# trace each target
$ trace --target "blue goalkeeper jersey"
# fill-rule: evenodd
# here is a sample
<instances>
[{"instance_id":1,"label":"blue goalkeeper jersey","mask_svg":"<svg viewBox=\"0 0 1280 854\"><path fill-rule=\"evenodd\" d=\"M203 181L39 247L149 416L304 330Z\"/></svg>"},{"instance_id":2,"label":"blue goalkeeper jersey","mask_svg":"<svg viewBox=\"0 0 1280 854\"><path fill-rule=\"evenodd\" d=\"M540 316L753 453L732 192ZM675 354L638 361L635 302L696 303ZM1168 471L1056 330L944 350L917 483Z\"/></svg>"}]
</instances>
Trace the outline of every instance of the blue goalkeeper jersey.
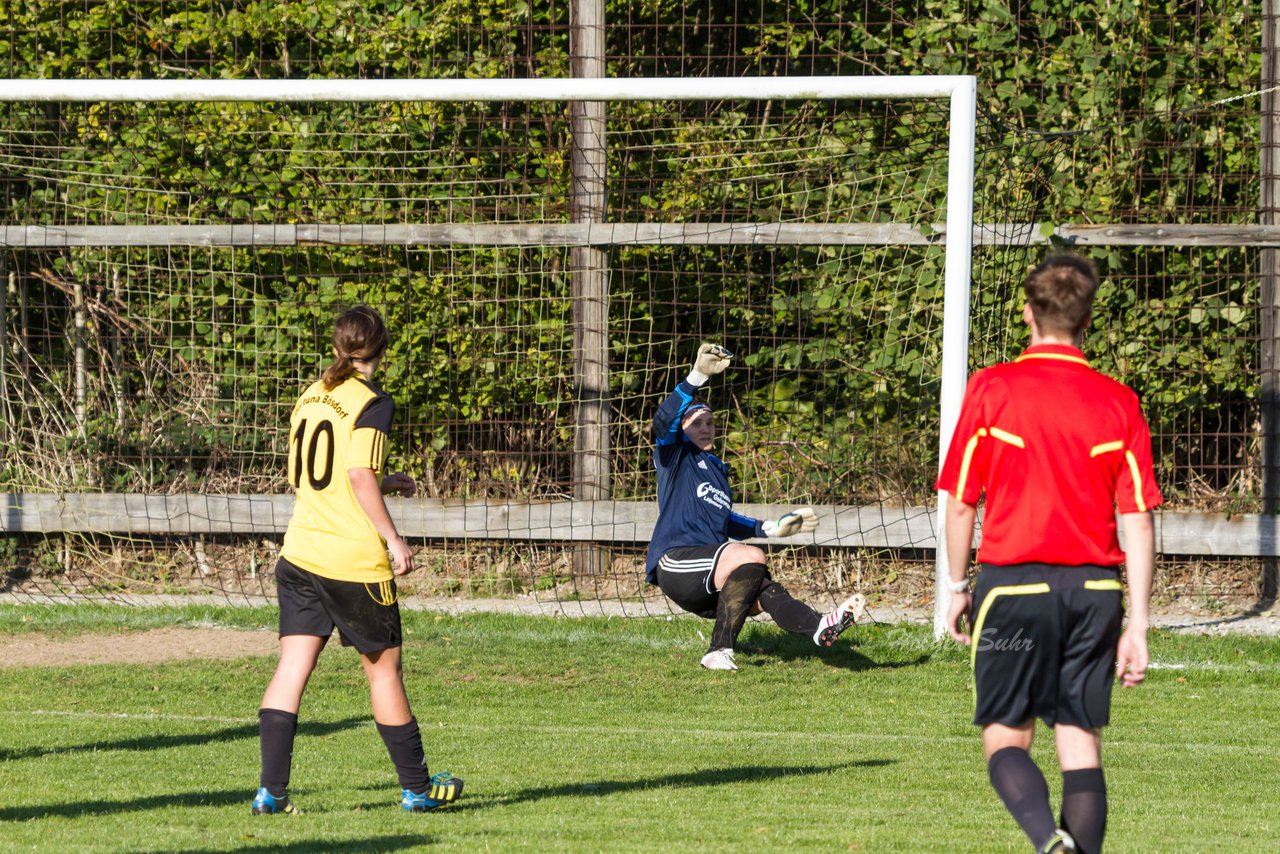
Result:
<instances>
[{"instance_id":1,"label":"blue goalkeeper jersey","mask_svg":"<svg viewBox=\"0 0 1280 854\"><path fill-rule=\"evenodd\" d=\"M692 402L696 387L683 380L660 406L654 419L654 434L657 438L654 456L657 472L659 513L647 554L646 576L649 583L657 583L657 564L662 555L672 548L723 544L729 539L743 539L764 535L761 521L732 512L732 492L728 478L728 467L714 453L703 451L687 439L681 426L682 418Z\"/></svg>"}]
</instances>

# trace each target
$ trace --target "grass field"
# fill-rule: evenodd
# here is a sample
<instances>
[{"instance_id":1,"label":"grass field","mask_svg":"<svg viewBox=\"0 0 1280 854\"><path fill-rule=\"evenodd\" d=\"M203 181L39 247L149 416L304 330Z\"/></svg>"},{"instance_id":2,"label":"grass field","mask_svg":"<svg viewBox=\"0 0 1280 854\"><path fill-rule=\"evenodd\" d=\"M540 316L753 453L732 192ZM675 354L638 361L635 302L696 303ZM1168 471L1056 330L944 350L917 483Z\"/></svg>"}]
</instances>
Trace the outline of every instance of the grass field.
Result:
<instances>
[{"instance_id":1,"label":"grass field","mask_svg":"<svg viewBox=\"0 0 1280 854\"><path fill-rule=\"evenodd\" d=\"M952 645L936 646L924 627L880 626L859 630L857 642L823 654L767 625L750 625L741 643L739 673L710 673L696 667L707 625L693 620L552 619L486 615L451 618L407 611L406 675L433 770L453 770L468 783L463 801L446 811L409 815L399 810L394 775L368 714L367 690L353 652L327 651L304 702L290 790L303 815L252 817L247 808L258 774L256 707L275 662L269 657L145 666L109 665L0 669L0 850L175 852L359 852L423 850L710 851L765 849L886 852L1030 850L988 786L969 710L966 657ZM1156 669L1145 688L1117 693L1104 755L1111 797L1108 852L1270 851L1280 834L1275 794L1280 788L1274 737L1280 723L1280 644L1270 638L1155 636ZM0 634L104 632L103 644L123 631L186 622L244 627L271 625L275 614L264 610L126 610L0 606ZM1055 760L1044 730L1035 754L1045 765Z\"/></svg>"}]
</instances>

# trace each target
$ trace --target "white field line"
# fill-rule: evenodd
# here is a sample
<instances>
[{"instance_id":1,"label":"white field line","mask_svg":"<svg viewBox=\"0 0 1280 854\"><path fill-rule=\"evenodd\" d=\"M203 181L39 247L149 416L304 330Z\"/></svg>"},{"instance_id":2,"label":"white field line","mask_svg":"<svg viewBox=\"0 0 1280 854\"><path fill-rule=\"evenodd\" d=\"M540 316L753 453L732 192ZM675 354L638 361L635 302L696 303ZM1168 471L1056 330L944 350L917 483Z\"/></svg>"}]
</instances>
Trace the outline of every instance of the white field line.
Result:
<instances>
[{"instance_id":1,"label":"white field line","mask_svg":"<svg viewBox=\"0 0 1280 854\"><path fill-rule=\"evenodd\" d=\"M813 741L863 741L918 744L924 746L941 742L967 744L977 742L977 733L962 735L924 735L860 732L819 732L734 729L675 728L663 726L661 736L685 736L695 740L745 737ZM655 732L651 728L449 723L446 728L462 731L536 733L561 736L632 737L652 736ZM0 710L0 716L23 717L35 716L152 721L204 722L250 725L256 722L256 718L244 718L178 715L154 713L124 713L69 710ZM1176 742L1162 739L1158 746L1162 750L1172 748L1209 752L1225 750L1249 754L1270 755L1271 747L1261 742L1255 745L1238 745L1196 742ZM1108 747L1128 747L1149 748L1156 745L1146 741L1104 740ZM353 725L359 727L373 727L371 720ZM70 748L61 748L50 752L66 752Z\"/></svg>"},{"instance_id":2,"label":"white field line","mask_svg":"<svg viewBox=\"0 0 1280 854\"><path fill-rule=\"evenodd\" d=\"M1203 670L1217 672L1271 672L1280 671L1280 663L1248 662L1234 663L1210 661L1187 662L1183 663L1153 661L1148 665L1148 669L1187 671Z\"/></svg>"}]
</instances>

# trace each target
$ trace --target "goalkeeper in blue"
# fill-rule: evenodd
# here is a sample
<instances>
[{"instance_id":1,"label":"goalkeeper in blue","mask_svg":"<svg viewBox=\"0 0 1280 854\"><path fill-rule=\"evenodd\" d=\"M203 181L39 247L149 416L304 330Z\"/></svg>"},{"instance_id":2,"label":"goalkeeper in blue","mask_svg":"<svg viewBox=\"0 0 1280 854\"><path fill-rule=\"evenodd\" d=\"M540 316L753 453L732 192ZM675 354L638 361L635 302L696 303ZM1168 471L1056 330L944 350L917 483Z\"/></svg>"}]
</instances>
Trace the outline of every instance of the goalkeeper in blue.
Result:
<instances>
[{"instance_id":1,"label":"goalkeeper in blue","mask_svg":"<svg viewBox=\"0 0 1280 854\"><path fill-rule=\"evenodd\" d=\"M748 617L763 610L785 631L810 637L817 646L831 646L839 635L854 624L865 612L865 597L856 593L825 616L792 597L768 572L763 548L734 540L787 537L816 530L819 521L811 508L798 508L774 520L762 521L733 512L733 501L727 466L713 452L716 429L711 407L695 398L700 388L728 367L733 354L716 344L702 344L691 372L661 404L653 421L656 444L654 455L657 470L659 514L647 554L646 578L684 610L715 621L708 652L701 658L704 669L735 670L734 644Z\"/></svg>"}]
</instances>

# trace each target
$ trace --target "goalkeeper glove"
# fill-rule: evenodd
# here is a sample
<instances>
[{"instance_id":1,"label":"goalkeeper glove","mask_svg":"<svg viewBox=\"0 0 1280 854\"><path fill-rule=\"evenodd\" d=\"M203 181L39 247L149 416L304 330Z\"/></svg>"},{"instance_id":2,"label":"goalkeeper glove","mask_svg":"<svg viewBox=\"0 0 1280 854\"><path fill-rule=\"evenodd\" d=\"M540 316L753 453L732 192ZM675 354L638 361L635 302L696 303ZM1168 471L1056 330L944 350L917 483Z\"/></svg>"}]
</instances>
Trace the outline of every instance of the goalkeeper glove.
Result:
<instances>
[{"instance_id":1,"label":"goalkeeper glove","mask_svg":"<svg viewBox=\"0 0 1280 854\"><path fill-rule=\"evenodd\" d=\"M818 519L812 508L797 508L776 520L765 521L762 526L767 537L788 537L803 532L813 532L818 526Z\"/></svg>"},{"instance_id":2,"label":"goalkeeper glove","mask_svg":"<svg viewBox=\"0 0 1280 854\"><path fill-rule=\"evenodd\" d=\"M708 343L704 343L699 348L695 362L686 380L692 385L701 387L710 377L721 373L726 369L732 357L732 353L721 346Z\"/></svg>"}]
</instances>

